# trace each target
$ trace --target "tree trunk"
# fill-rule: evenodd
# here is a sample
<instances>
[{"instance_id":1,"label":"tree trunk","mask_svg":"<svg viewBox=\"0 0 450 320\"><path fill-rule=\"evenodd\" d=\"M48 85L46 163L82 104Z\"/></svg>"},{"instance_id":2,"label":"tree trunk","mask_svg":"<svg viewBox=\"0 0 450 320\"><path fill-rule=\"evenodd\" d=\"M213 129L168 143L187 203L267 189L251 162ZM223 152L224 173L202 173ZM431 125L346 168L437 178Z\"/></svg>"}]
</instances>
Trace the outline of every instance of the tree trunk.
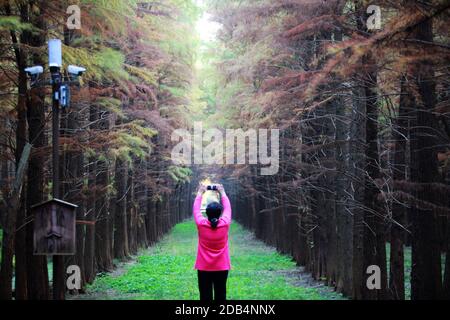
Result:
<instances>
[{"instance_id":1,"label":"tree trunk","mask_svg":"<svg viewBox=\"0 0 450 320\"><path fill-rule=\"evenodd\" d=\"M332 103L336 103L336 132L335 136L336 146L335 154L337 167L335 179L336 203L335 201L336 221L337 247L337 278L336 285L338 292L342 292L346 296L351 296L352 292L352 268L353 246L353 218L347 206L348 200L348 179L345 174L351 169L347 165L346 156L348 149L347 137L348 131L348 116L346 110L348 109L346 103L343 99L338 99Z\"/></svg>"},{"instance_id":2,"label":"tree trunk","mask_svg":"<svg viewBox=\"0 0 450 320\"><path fill-rule=\"evenodd\" d=\"M366 115L366 148L365 153L367 174L365 183L364 204L365 211L364 216L364 221L366 228L364 234L364 271L370 266L375 265L379 267L381 272L381 289L373 290L369 290L366 286L363 292L365 299L386 299L387 278L386 263L386 253L382 214L377 203L377 195L380 193L374 181L380 177L378 143L378 103L376 62L370 54L363 59L363 64L368 70L363 79L363 84L365 89Z\"/></svg>"},{"instance_id":3,"label":"tree trunk","mask_svg":"<svg viewBox=\"0 0 450 320\"><path fill-rule=\"evenodd\" d=\"M365 280L364 259L364 212L361 205L363 203L365 190L364 185L365 177L364 168L365 164L364 155L365 138L366 134L364 116L366 112L366 107L363 101L364 94L362 86L357 86L353 91L353 101L350 128L349 157L349 162L353 164L349 172L351 176L350 184L348 188L348 193L352 195L352 199L350 200L348 205L353 217L353 248L352 267L353 289L352 298L356 300L363 300L363 291L366 284Z\"/></svg>"},{"instance_id":4,"label":"tree trunk","mask_svg":"<svg viewBox=\"0 0 450 320\"><path fill-rule=\"evenodd\" d=\"M96 214L95 245L95 253L97 270L101 272L110 272L113 268L113 263L111 254L112 234L110 234L110 216L107 193L109 181L108 176L108 165L106 161L97 161L97 168L96 189L98 190L95 201Z\"/></svg>"},{"instance_id":5,"label":"tree trunk","mask_svg":"<svg viewBox=\"0 0 450 320\"><path fill-rule=\"evenodd\" d=\"M130 254L135 255L137 252L137 224L136 226L137 218L137 214L135 198L134 181L134 174L137 165L135 160L133 162L132 167L129 168L128 173L127 185L128 187L126 199L127 217L127 229L129 252Z\"/></svg>"},{"instance_id":6,"label":"tree trunk","mask_svg":"<svg viewBox=\"0 0 450 320\"><path fill-rule=\"evenodd\" d=\"M390 269L389 286L390 298L397 300L405 300L404 271L404 245L405 233L403 227L405 224L405 206L396 202L392 206L392 218L390 240ZM407 117L408 111L413 109L413 102L411 98L411 92L405 91L405 79L401 78L401 92L399 108L396 127L393 133L393 139L395 143L393 166L393 176L394 182L407 180L407 167L405 155L407 151L406 138L408 135L408 121Z\"/></svg>"},{"instance_id":7,"label":"tree trunk","mask_svg":"<svg viewBox=\"0 0 450 320\"><path fill-rule=\"evenodd\" d=\"M116 159L115 170L115 179L114 184L116 192L116 196L114 201L115 205L115 217L114 222L115 226L114 239L114 258L121 260L123 260L129 256L127 225L127 211L126 200L128 189L127 190L128 167L125 161L119 157Z\"/></svg>"},{"instance_id":8,"label":"tree trunk","mask_svg":"<svg viewBox=\"0 0 450 320\"><path fill-rule=\"evenodd\" d=\"M446 253L445 268L443 286L443 297L441 297L445 300L450 300L450 219L448 216L447 221L447 242Z\"/></svg>"},{"instance_id":9,"label":"tree trunk","mask_svg":"<svg viewBox=\"0 0 450 320\"><path fill-rule=\"evenodd\" d=\"M66 257L66 265L76 265L80 268L81 284L80 292L84 291L86 280L85 275L84 250L85 228L86 230L84 197L82 193L84 188L84 156L81 150L74 150L74 146L68 145L72 140L78 141L80 140L80 130L83 126L87 116L78 105L71 104L70 109L63 109L64 115L61 120L61 124L66 126L61 128L61 133L66 138L61 159L62 167L62 181L64 200L77 205L76 214L76 218L79 222L76 225L76 250L75 255ZM70 46L74 38L79 37L79 33L74 30L64 29L64 42L66 46ZM84 145L88 141L80 141Z\"/></svg>"},{"instance_id":10,"label":"tree trunk","mask_svg":"<svg viewBox=\"0 0 450 320\"><path fill-rule=\"evenodd\" d=\"M96 219L95 238L95 257L97 270L101 272L108 272L113 269L112 248L112 238L110 198L108 194L109 176L109 165L108 161L97 159L96 170L96 181L95 183L97 191L95 201L95 215ZM108 132L110 128L110 116L108 112L100 111L100 108L97 108L97 113L101 113L98 120L96 127L103 132Z\"/></svg>"},{"instance_id":11,"label":"tree trunk","mask_svg":"<svg viewBox=\"0 0 450 320\"><path fill-rule=\"evenodd\" d=\"M437 143L434 132L436 120L432 112L436 104L435 85L433 79L434 71L431 61L423 61L412 66L409 80L417 85L420 100L416 101L415 109L412 114L413 119L411 129L411 181L418 184L438 182L438 168L436 148ZM412 261L411 284L411 298L415 300L430 299L437 299L441 297L442 285L440 250L438 238L437 219L436 214L433 210L414 205L411 211L412 233ZM428 19L418 25L413 32L412 38L428 42L433 42L432 25L432 20ZM428 188L415 191L414 195L416 199L431 203L436 203L436 197L432 190Z\"/></svg>"},{"instance_id":12,"label":"tree trunk","mask_svg":"<svg viewBox=\"0 0 450 320\"><path fill-rule=\"evenodd\" d=\"M21 192L24 182L24 177L32 147L29 143L24 148L21 158L17 166L16 175L13 187L10 194L7 199L2 201L6 208L6 219L3 226L2 253L2 258L7 260L2 260L0 278L5 281L5 283L0 292L1 296L5 299L12 299L12 288L11 284L12 276L12 258L14 250L14 238L17 214L16 214L21 198ZM8 278L5 276L11 276Z\"/></svg>"},{"instance_id":13,"label":"tree trunk","mask_svg":"<svg viewBox=\"0 0 450 320\"><path fill-rule=\"evenodd\" d=\"M96 180L97 166L97 157L93 156L88 158L88 190L86 207L87 213L85 216L85 220L89 222L86 226L84 245L84 266L86 282L88 283L92 283L95 277L96 272L95 263L95 240L96 218L96 210L97 210L95 201L97 194ZM93 105L89 110L89 122L92 124L90 129L97 130L98 112L98 107Z\"/></svg>"},{"instance_id":14,"label":"tree trunk","mask_svg":"<svg viewBox=\"0 0 450 320\"><path fill-rule=\"evenodd\" d=\"M25 205L20 205L15 212L9 211L5 218L5 223L13 227L3 229L2 254L0 273L0 299L6 300L12 298L12 284L13 268L14 246L20 248L19 259L23 263L19 268L19 290L21 298L26 298L25 273L25 240L23 231L16 239L16 224L20 227L23 223L25 215ZM29 40L29 32L22 33L20 40L15 36L15 31L11 31L11 40L14 47L17 69L19 70L18 75L18 97L17 108L16 145L15 155L16 163L16 171L25 143L27 142L26 125L27 110L26 106L27 96L27 76L23 69L26 67L28 54L21 45L27 44ZM28 4L23 4L20 8L21 22L28 22ZM11 16L11 10L8 3L5 4L6 14ZM24 196L25 190L22 194Z\"/></svg>"},{"instance_id":15,"label":"tree trunk","mask_svg":"<svg viewBox=\"0 0 450 320\"><path fill-rule=\"evenodd\" d=\"M17 213L15 241L15 298L18 300L24 300L28 298L27 277L26 228L25 222L26 216L26 200L27 188L22 188L22 200L18 209ZM20 156L23 150L24 145L27 139L27 98L28 94L27 89L27 76L23 70L25 68L28 54L24 49L18 49L19 61L17 61L17 66L19 70L19 96L17 106L17 120L16 143L16 162L18 165ZM29 35L24 32L21 37L21 43L24 45L29 42ZM41 106L37 105L38 109ZM0 278L0 284L2 281Z\"/></svg>"}]
</instances>

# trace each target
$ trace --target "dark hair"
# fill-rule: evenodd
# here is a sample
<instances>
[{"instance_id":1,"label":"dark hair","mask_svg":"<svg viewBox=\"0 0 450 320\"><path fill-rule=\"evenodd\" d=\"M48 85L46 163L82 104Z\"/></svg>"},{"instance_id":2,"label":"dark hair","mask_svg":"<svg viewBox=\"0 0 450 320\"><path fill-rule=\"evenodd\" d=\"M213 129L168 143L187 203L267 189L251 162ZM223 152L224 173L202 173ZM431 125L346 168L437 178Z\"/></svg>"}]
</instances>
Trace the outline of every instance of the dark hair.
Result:
<instances>
[{"instance_id":1,"label":"dark hair","mask_svg":"<svg viewBox=\"0 0 450 320\"><path fill-rule=\"evenodd\" d=\"M219 221L219 217L221 216L223 210L223 206L218 202L213 202L209 203L206 208L206 214L208 218L208 219L211 223L211 226L214 230L217 226Z\"/></svg>"}]
</instances>

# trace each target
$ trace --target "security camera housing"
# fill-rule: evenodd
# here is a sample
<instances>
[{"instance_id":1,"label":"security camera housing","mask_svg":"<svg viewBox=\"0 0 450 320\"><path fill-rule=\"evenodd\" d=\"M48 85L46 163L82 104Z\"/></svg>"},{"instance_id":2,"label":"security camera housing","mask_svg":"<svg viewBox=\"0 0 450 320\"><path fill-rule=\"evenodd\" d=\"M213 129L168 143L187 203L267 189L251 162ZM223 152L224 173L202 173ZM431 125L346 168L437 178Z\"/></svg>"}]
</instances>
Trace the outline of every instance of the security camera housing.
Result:
<instances>
[{"instance_id":1,"label":"security camera housing","mask_svg":"<svg viewBox=\"0 0 450 320\"><path fill-rule=\"evenodd\" d=\"M62 67L62 41L59 39L50 39L48 43L49 63L49 67L58 69Z\"/></svg>"},{"instance_id":2,"label":"security camera housing","mask_svg":"<svg viewBox=\"0 0 450 320\"><path fill-rule=\"evenodd\" d=\"M85 71L86 73L86 69L82 67L71 65L69 65L67 71L72 75L77 76L81 76Z\"/></svg>"},{"instance_id":3,"label":"security camera housing","mask_svg":"<svg viewBox=\"0 0 450 320\"><path fill-rule=\"evenodd\" d=\"M29 67L24 69L24 70L28 75L32 76L36 76L43 73L44 70L42 66L32 66L34 67Z\"/></svg>"}]
</instances>

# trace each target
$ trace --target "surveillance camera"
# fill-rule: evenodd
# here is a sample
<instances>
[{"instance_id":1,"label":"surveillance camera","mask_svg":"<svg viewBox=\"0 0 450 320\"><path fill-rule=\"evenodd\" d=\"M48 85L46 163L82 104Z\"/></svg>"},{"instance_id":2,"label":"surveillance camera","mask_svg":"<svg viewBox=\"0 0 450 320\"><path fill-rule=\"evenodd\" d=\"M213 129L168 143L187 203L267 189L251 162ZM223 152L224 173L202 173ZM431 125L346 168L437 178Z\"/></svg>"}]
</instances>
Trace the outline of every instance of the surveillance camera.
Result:
<instances>
[{"instance_id":1,"label":"surveillance camera","mask_svg":"<svg viewBox=\"0 0 450 320\"><path fill-rule=\"evenodd\" d=\"M23 70L29 75L32 76L36 76L43 73L44 70L42 66L32 66L34 67L29 67Z\"/></svg>"},{"instance_id":2,"label":"surveillance camera","mask_svg":"<svg viewBox=\"0 0 450 320\"><path fill-rule=\"evenodd\" d=\"M68 72L72 75L77 76L81 76L85 71L86 73L86 69L82 67L71 65L69 65L68 68Z\"/></svg>"}]
</instances>

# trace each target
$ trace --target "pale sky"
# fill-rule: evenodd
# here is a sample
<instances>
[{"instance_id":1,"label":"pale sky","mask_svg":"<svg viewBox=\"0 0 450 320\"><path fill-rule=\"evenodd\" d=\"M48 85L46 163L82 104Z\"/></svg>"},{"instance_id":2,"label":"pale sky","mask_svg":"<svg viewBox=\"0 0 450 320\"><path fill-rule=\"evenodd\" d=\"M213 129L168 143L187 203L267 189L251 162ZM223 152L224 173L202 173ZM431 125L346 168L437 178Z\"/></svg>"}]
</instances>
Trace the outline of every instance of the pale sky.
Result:
<instances>
[{"instance_id":1,"label":"pale sky","mask_svg":"<svg viewBox=\"0 0 450 320\"><path fill-rule=\"evenodd\" d=\"M220 24L210 20L211 16L211 15L205 12L201 18L197 23L196 27L201 39L202 40L206 42L214 40L217 32L220 27ZM201 0L197 0L197 4L201 6L205 3Z\"/></svg>"}]
</instances>

